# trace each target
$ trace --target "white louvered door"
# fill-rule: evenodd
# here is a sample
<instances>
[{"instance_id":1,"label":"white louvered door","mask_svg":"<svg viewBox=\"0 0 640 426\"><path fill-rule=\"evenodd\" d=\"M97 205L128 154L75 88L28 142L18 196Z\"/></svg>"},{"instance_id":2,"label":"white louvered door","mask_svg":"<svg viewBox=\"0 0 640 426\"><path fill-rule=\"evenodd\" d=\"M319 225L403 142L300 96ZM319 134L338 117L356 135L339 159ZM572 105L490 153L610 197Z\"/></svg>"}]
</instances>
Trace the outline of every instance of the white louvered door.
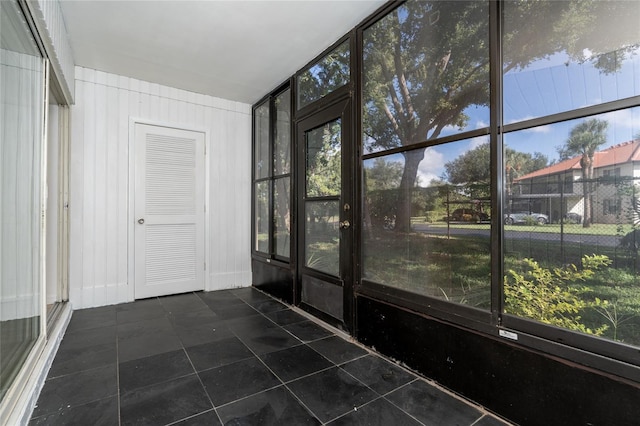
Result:
<instances>
[{"instance_id":1,"label":"white louvered door","mask_svg":"<svg viewBox=\"0 0 640 426\"><path fill-rule=\"evenodd\" d=\"M136 299L204 289L204 187L205 178L204 163L204 133L135 123L135 295Z\"/></svg>"}]
</instances>

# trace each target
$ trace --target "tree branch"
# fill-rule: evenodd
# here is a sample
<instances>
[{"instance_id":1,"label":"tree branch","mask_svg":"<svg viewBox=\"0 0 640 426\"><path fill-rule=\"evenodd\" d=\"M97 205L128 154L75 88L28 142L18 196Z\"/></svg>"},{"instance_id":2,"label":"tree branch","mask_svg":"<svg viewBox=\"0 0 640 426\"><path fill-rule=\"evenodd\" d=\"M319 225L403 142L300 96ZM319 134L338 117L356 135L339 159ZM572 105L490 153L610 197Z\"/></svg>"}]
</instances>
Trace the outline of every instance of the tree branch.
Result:
<instances>
[{"instance_id":1,"label":"tree branch","mask_svg":"<svg viewBox=\"0 0 640 426\"><path fill-rule=\"evenodd\" d=\"M415 117L415 112L408 88L401 57L401 33L399 23L395 28L397 38L394 47L394 63L396 75L397 75L401 94L407 108L408 116L407 118L409 123L413 121Z\"/></svg>"},{"instance_id":2,"label":"tree branch","mask_svg":"<svg viewBox=\"0 0 640 426\"><path fill-rule=\"evenodd\" d=\"M383 76L386 82L386 85L390 96L396 110L400 116L405 116L404 109L393 86L393 76L384 63L381 59L380 63Z\"/></svg>"}]
</instances>

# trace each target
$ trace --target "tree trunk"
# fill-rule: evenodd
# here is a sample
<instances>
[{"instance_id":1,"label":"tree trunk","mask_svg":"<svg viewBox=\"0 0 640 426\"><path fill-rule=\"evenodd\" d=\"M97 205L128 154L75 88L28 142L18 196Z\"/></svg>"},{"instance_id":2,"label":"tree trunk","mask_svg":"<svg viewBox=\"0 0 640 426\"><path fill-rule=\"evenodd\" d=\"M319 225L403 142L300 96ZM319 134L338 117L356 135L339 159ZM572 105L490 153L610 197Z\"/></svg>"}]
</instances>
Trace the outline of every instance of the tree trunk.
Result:
<instances>
[{"instance_id":1,"label":"tree trunk","mask_svg":"<svg viewBox=\"0 0 640 426\"><path fill-rule=\"evenodd\" d=\"M591 206L591 201L590 199L591 195L590 186L591 188L590 175L590 163L589 159L584 157L581 161L583 184L582 182L583 196L583 207L584 213L583 224L583 228L587 228L590 227L592 221Z\"/></svg>"},{"instance_id":2,"label":"tree trunk","mask_svg":"<svg viewBox=\"0 0 640 426\"><path fill-rule=\"evenodd\" d=\"M588 187L588 182L583 178L583 205L584 215L583 224L583 228L586 228L590 227L591 221L591 205L589 192Z\"/></svg>"},{"instance_id":3,"label":"tree trunk","mask_svg":"<svg viewBox=\"0 0 640 426\"><path fill-rule=\"evenodd\" d=\"M405 162L403 173L400 184L397 208L396 213L395 232L411 232L412 193L415 186L419 164L424 158L425 148L420 149L414 150L404 152Z\"/></svg>"},{"instance_id":4,"label":"tree trunk","mask_svg":"<svg viewBox=\"0 0 640 426\"><path fill-rule=\"evenodd\" d=\"M290 203L289 198L290 196L288 184L288 178L280 178L275 180L276 191L275 192L275 207L279 214L275 219L277 226L279 230L286 229L287 233L290 233L291 229L290 224Z\"/></svg>"},{"instance_id":5,"label":"tree trunk","mask_svg":"<svg viewBox=\"0 0 640 426\"><path fill-rule=\"evenodd\" d=\"M371 202L369 198L367 182L365 177L363 184L362 195L363 193L363 224L362 222L364 238L369 239L373 237L373 225L371 217L370 208Z\"/></svg>"}]
</instances>

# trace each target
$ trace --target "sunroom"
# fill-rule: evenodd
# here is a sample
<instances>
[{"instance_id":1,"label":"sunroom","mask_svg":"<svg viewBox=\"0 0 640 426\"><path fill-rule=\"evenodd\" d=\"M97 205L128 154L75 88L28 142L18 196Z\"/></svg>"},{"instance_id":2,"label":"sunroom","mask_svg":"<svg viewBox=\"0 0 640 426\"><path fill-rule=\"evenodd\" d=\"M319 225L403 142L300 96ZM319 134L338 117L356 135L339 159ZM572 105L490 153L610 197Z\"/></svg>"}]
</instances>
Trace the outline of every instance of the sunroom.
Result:
<instances>
[{"instance_id":1,"label":"sunroom","mask_svg":"<svg viewBox=\"0 0 640 426\"><path fill-rule=\"evenodd\" d=\"M131 1L3 0L1 4L0 293L0 424L37 424L636 424L640 416L640 34L640 3L629 1L200 1Z\"/></svg>"}]
</instances>

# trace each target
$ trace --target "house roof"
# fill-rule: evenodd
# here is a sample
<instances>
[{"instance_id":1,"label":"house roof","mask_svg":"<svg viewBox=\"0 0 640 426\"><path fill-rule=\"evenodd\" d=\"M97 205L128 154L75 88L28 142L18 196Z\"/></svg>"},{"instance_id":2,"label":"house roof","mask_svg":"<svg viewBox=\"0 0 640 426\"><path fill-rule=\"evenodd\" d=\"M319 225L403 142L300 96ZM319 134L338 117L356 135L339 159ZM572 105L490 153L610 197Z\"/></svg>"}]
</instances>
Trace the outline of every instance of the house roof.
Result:
<instances>
[{"instance_id":1,"label":"house roof","mask_svg":"<svg viewBox=\"0 0 640 426\"><path fill-rule=\"evenodd\" d=\"M611 146L601 151L597 151L594 156L594 169L637 161L640 161L640 139L630 141ZM533 178L538 177L556 174L573 170L581 170L580 162L581 156L577 156L552 165L517 178L516 181L520 181Z\"/></svg>"}]
</instances>

